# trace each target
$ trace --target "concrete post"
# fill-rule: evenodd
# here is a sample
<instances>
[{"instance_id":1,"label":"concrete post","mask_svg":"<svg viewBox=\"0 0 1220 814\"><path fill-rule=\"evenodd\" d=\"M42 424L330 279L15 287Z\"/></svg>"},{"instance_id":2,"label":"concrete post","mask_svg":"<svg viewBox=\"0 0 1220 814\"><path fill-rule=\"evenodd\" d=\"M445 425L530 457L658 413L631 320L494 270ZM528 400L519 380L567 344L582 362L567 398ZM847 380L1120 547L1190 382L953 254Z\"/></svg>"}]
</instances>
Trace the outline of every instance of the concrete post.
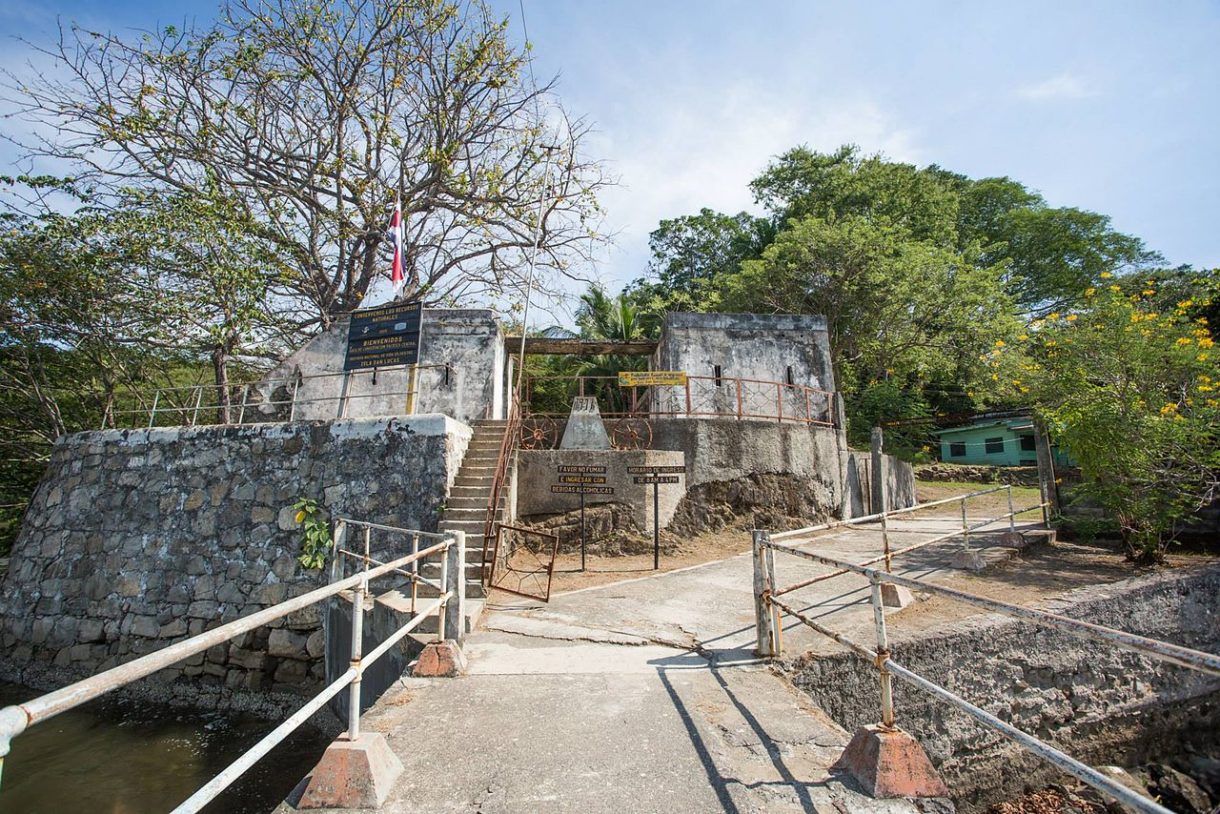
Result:
<instances>
[{"instance_id":1,"label":"concrete post","mask_svg":"<svg viewBox=\"0 0 1220 814\"><path fill-rule=\"evenodd\" d=\"M464 638L465 612L465 549L466 543L464 530L453 531L454 543L446 552L446 574L448 578L444 588L454 591L454 598L449 600L444 619L443 639L459 642Z\"/></svg>"},{"instance_id":2,"label":"concrete post","mask_svg":"<svg viewBox=\"0 0 1220 814\"><path fill-rule=\"evenodd\" d=\"M871 435L871 471L870 512L875 514L889 510L887 491L887 484L885 458L883 450L883 431L881 427L873 427Z\"/></svg>"},{"instance_id":3,"label":"concrete post","mask_svg":"<svg viewBox=\"0 0 1220 814\"><path fill-rule=\"evenodd\" d=\"M842 431L846 432L845 402L840 392L835 391L832 396L831 415L831 419L835 427Z\"/></svg>"}]
</instances>

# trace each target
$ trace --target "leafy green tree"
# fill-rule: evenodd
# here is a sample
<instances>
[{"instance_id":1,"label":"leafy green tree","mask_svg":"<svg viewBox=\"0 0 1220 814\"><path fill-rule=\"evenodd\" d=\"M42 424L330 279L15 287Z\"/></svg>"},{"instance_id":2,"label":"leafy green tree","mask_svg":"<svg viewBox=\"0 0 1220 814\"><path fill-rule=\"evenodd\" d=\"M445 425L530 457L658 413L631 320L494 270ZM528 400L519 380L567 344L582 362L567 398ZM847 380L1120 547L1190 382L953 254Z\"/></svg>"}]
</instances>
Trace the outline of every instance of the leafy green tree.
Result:
<instances>
[{"instance_id":1,"label":"leafy green tree","mask_svg":"<svg viewBox=\"0 0 1220 814\"><path fill-rule=\"evenodd\" d=\"M1117 282L1085 290L1086 307L1070 313L1053 313L1031 333L1032 362L1027 363L1039 409L1061 445L1080 463L1085 479L1082 489L1118 519L1129 554L1138 561L1158 561L1191 513L1220 498L1220 373L1212 331L1205 317L1191 317L1192 301L1186 299L1165 310L1156 303L1158 292L1150 287L1129 295Z\"/></svg>"},{"instance_id":2,"label":"leafy green tree","mask_svg":"<svg viewBox=\"0 0 1220 814\"><path fill-rule=\"evenodd\" d=\"M879 156L862 156L857 147L845 146L827 155L801 146L782 155L751 185L757 199L782 218L821 217L857 215L905 226L914 239L960 250L975 257L980 265L1005 267L1004 283L1021 312L1035 317L1070 306L1086 287L1097 282L1103 272L1116 274L1147 269L1161 259L1137 238L1114 230L1107 216L1071 207L1051 208L1041 196L1008 177L972 179L934 165L921 169Z\"/></svg>"},{"instance_id":3,"label":"leafy green tree","mask_svg":"<svg viewBox=\"0 0 1220 814\"><path fill-rule=\"evenodd\" d=\"M197 27L170 26L133 38L71 26L46 53L55 66L38 77L8 77L23 116L54 137L28 144L30 154L68 161L103 194L133 187L190 194L210 184L260 239L274 246L294 272L286 284L309 313L302 321L323 326L360 305L376 280L388 272L385 232L397 194L403 202L407 278L403 296L445 303L498 295L521 286L541 215L537 282L543 284L587 256L599 239L597 193L608 182L600 165L582 155L589 124L569 117L552 97L553 82L536 87L523 76L526 54L510 46L505 27L482 2L341 0L337 2L232 0L221 7L217 21Z\"/></svg>"},{"instance_id":4,"label":"leafy green tree","mask_svg":"<svg viewBox=\"0 0 1220 814\"><path fill-rule=\"evenodd\" d=\"M724 277L738 271L741 261L757 257L774 238L777 228L772 220L753 216L745 212L730 216L704 207L698 214L663 221L650 235L650 278L637 280L628 288L627 295L644 311L658 318L667 311L714 311L720 300L719 283Z\"/></svg>"},{"instance_id":5,"label":"leafy green tree","mask_svg":"<svg viewBox=\"0 0 1220 814\"><path fill-rule=\"evenodd\" d=\"M919 403L924 383L948 380L986 390L991 379L982 354L1012 338L1019 329L996 268L978 266L963 254L914 239L904 227L879 219L855 215L831 219L812 216L793 222L763 254L762 259L743 263L741 272L725 281L725 305L747 311L823 314L827 321L836 380L851 402L878 382L895 381Z\"/></svg>"},{"instance_id":6,"label":"leafy green tree","mask_svg":"<svg viewBox=\"0 0 1220 814\"><path fill-rule=\"evenodd\" d=\"M788 151L780 156L750 185L756 199L783 221L814 216L827 220L852 216L874 221L883 221L905 229L914 240L950 247L957 244L958 195L944 182L935 168L920 170L912 165L889 161L882 155L862 156L858 147L846 144L831 154L820 153L803 146Z\"/></svg>"},{"instance_id":7,"label":"leafy green tree","mask_svg":"<svg viewBox=\"0 0 1220 814\"><path fill-rule=\"evenodd\" d=\"M292 274L273 244L258 237L259 229L243 219L241 208L223 196L213 184L192 194L178 193L128 196L119 210L106 219L104 226L109 242L126 247L129 266L140 265L150 286L143 295L159 304L160 333L158 344L188 357L207 359L212 369L218 421L228 423L232 391L232 366L246 368L262 359L276 360L293 346L293 315L289 312L285 282Z\"/></svg>"}]
</instances>

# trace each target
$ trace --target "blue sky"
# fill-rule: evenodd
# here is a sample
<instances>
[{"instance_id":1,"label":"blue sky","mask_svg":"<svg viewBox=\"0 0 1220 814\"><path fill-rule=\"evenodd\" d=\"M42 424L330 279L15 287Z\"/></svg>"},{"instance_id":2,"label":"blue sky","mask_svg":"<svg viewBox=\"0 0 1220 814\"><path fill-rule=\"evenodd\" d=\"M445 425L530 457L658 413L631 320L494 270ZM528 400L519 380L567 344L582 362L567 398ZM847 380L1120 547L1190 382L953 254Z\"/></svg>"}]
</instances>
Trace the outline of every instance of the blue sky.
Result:
<instances>
[{"instance_id":1,"label":"blue sky","mask_svg":"<svg viewBox=\"0 0 1220 814\"><path fill-rule=\"evenodd\" d=\"M1140 236L1173 263L1220 267L1220 2L813 3L523 0L538 77L561 74L559 92L566 107L597 124L589 154L606 159L622 185L606 195L607 225L619 238L594 272L613 289L642 274L648 261L647 236L659 219L691 213L703 206L729 211L753 207L746 184L780 151L802 143L827 151L846 141L921 165L932 163L972 176L1009 175L1042 192L1051 204L1083 207L1111 215L1117 228ZM108 3L0 1L0 30L40 39L50 34L56 14L118 28L213 15L214 2L153 3L130 0ZM513 18L513 36L522 37L517 0L494 0L494 9ZM0 64L12 66L21 50L11 42L0 45Z\"/></svg>"}]
</instances>

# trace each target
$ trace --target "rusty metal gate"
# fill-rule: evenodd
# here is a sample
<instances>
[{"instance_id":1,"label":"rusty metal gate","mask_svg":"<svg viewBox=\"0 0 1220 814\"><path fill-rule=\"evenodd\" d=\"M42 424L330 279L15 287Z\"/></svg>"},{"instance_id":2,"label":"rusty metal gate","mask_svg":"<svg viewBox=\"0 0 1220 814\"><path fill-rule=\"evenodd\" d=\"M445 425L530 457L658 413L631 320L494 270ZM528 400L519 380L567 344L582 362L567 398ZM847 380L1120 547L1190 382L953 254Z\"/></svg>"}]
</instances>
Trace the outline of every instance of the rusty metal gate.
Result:
<instances>
[{"instance_id":1,"label":"rusty metal gate","mask_svg":"<svg viewBox=\"0 0 1220 814\"><path fill-rule=\"evenodd\" d=\"M549 601L559 539L558 535L520 526L498 523L496 527L495 542L487 583L492 588L544 602Z\"/></svg>"}]
</instances>

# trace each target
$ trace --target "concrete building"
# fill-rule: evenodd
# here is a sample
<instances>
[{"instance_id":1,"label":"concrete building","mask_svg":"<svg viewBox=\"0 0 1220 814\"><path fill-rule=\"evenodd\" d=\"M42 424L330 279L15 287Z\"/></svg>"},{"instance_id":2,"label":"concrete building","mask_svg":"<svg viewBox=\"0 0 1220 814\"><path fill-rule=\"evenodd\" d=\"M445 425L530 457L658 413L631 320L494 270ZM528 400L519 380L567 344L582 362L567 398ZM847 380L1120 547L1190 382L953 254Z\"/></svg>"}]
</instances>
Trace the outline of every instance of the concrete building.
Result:
<instances>
[{"instance_id":1,"label":"concrete building","mask_svg":"<svg viewBox=\"0 0 1220 814\"><path fill-rule=\"evenodd\" d=\"M1005 416L979 419L969 424L937 431L940 441L940 459L947 463L1000 466L1037 466L1033 419L1028 416ZM1067 455L1052 444L1052 453L1056 464L1070 466L1071 462Z\"/></svg>"},{"instance_id":2,"label":"concrete building","mask_svg":"<svg viewBox=\"0 0 1220 814\"><path fill-rule=\"evenodd\" d=\"M605 348L615 343L569 341L524 347L527 352L639 353L641 370L681 372L663 384L634 388L629 416L604 416L593 402L578 419L589 423L564 448L562 426L549 446L517 451L519 438L508 434L513 345L490 310L429 309L422 313L418 381L403 367L343 374L348 324L341 321L291 355L243 395L225 426L192 425L156 428L146 415L140 429L101 430L62 438L27 512L0 595L0 644L12 656L0 677L42 686L86 674L325 582L326 575L300 567L295 503L312 500L331 518L344 517L428 532L465 531L468 597L481 597L487 522L567 515L578 508L578 485L598 486L584 496L587 506L606 505L640 534L653 529L653 486L637 481L641 468L662 467L668 472L655 504L660 526L688 536L746 519L776 528L875 511L868 484L885 476L891 509L914 501L914 478L908 465L848 449L831 367L829 345L822 318L785 315L670 314L658 341ZM323 622L315 613L181 669L182 679L221 682L226 689L272 687L294 693L317 687L325 672L319 658ZM647 429L624 446L620 421ZM480 605L471 600L465 622L471 625ZM376 598L390 608L394 591Z\"/></svg>"}]
</instances>

